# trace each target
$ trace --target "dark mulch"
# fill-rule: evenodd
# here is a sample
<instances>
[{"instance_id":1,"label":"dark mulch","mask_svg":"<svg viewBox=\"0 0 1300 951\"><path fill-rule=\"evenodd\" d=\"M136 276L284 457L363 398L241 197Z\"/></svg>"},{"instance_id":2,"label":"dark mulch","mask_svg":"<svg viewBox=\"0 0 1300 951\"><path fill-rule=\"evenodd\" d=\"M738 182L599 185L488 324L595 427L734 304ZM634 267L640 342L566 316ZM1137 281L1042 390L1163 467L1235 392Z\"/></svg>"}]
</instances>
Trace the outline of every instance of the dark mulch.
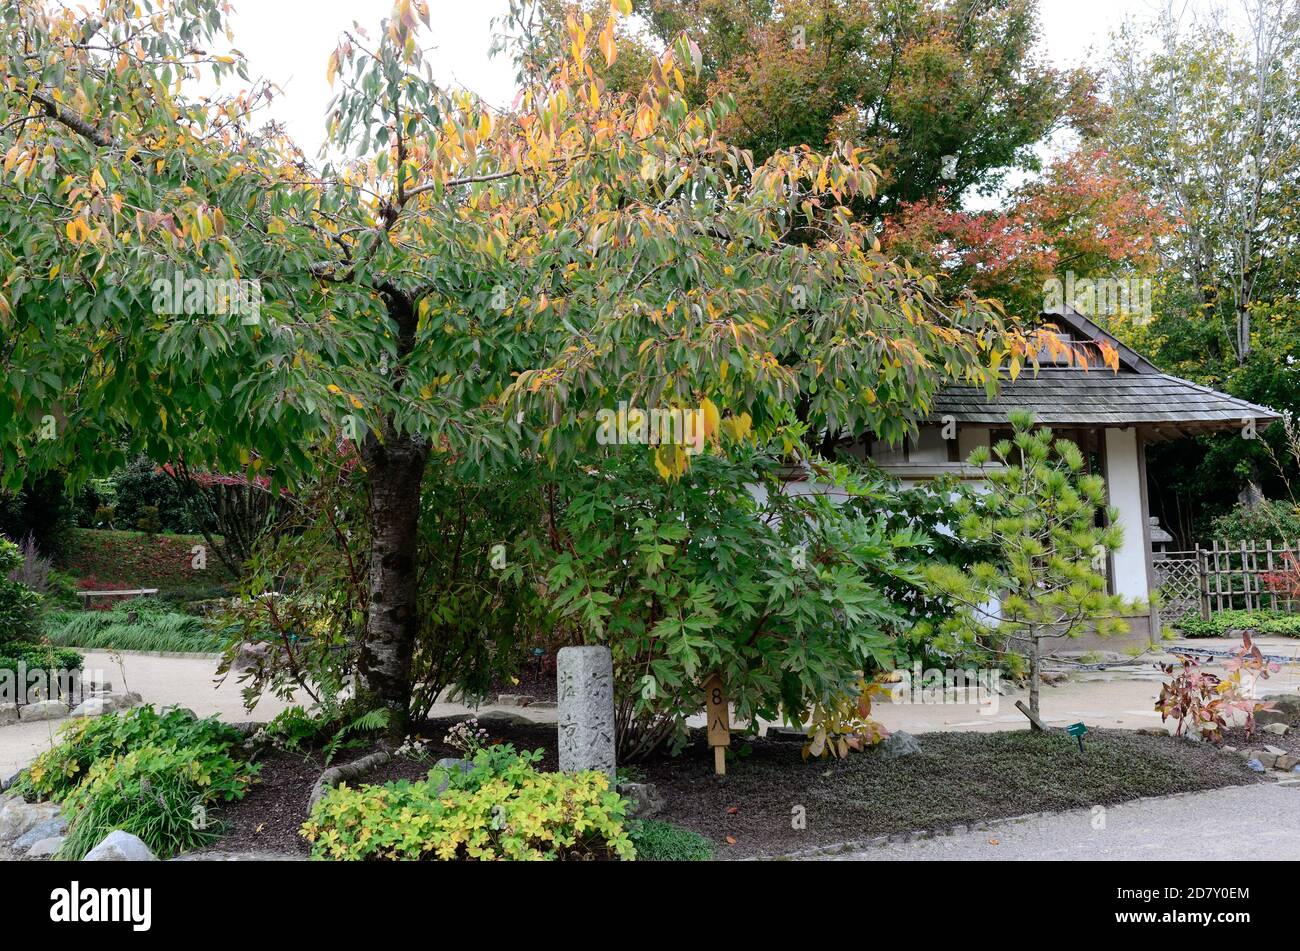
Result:
<instances>
[{"instance_id":1,"label":"dark mulch","mask_svg":"<svg viewBox=\"0 0 1300 951\"><path fill-rule=\"evenodd\" d=\"M802 762L799 743L736 738L734 748L745 750L729 761L725 780L714 777L712 754L699 734L679 758L662 757L627 767L631 779L658 784L668 804L660 818L694 830L719 843L719 857L732 858L772 855L904 831L937 829L1037 812L1112 804L1137 798L1260 782L1237 757L1202 743L1099 729L1089 734L1082 756L1073 739L1058 732L1045 736L1023 731L995 733L936 733L920 735L921 753L887 762L873 751L841 761ZM231 829L215 847L222 851L282 851L306 854L307 848L296 832L304 819L311 787L323 766L319 759L277 753L265 758L260 782L244 800L221 811ZM441 743L451 719L421 723L418 734L433 741L428 762L396 758L364 779L369 782L424 778L433 759L456 754ZM556 769L556 734L553 725L491 725L492 736L522 749L544 749L543 769ZM365 754L366 749L341 752L335 762L346 762ZM798 806L806 817L806 829L791 828Z\"/></svg>"},{"instance_id":2,"label":"dark mulch","mask_svg":"<svg viewBox=\"0 0 1300 951\"><path fill-rule=\"evenodd\" d=\"M646 779L668 788L665 818L725 844L720 851L735 857L777 854L900 832L938 829L1031 813L1111 804L1138 798L1257 782L1258 778L1236 758L1199 743L1099 729L1089 735L1082 755L1075 740L1059 732L1044 736L1025 731L990 733L936 733L920 735L921 753L885 762L874 751L833 762L802 763L799 745L754 741L750 755L730 763L725 781L714 778L710 752L697 744L677 764L652 763L645 768ZM798 806L806 817L806 829L791 828Z\"/></svg>"},{"instance_id":3,"label":"dark mulch","mask_svg":"<svg viewBox=\"0 0 1300 951\"><path fill-rule=\"evenodd\" d=\"M531 661L509 681L496 683L489 692L488 699L494 701L501 693L525 695L535 701L555 701L557 697L557 680L552 660L547 669L543 669L541 663Z\"/></svg>"},{"instance_id":4,"label":"dark mulch","mask_svg":"<svg viewBox=\"0 0 1300 951\"><path fill-rule=\"evenodd\" d=\"M1240 750L1252 749L1259 750L1266 746L1272 746L1294 755L1300 755L1300 729L1293 727L1287 735L1280 736L1257 729L1249 740L1246 739L1244 727L1234 727L1224 731L1224 745L1232 746Z\"/></svg>"}]
</instances>

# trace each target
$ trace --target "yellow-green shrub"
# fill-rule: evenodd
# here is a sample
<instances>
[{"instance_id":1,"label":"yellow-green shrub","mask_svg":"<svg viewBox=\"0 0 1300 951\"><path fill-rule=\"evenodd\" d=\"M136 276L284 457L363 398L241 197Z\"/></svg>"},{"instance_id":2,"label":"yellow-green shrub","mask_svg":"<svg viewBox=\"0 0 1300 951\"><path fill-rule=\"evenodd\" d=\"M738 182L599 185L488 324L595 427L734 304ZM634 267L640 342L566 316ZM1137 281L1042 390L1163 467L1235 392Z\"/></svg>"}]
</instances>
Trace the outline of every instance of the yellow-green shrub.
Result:
<instances>
[{"instance_id":1,"label":"yellow-green shrub","mask_svg":"<svg viewBox=\"0 0 1300 951\"><path fill-rule=\"evenodd\" d=\"M426 781L404 781L351 788L343 784L327 793L316 805L301 832L312 845L312 858L344 860L534 860L612 858L633 859L636 852L624 828L624 802L601 773L562 774L537 772L526 758L503 772L492 769L491 758L480 755L472 772L452 778L444 770L434 770ZM437 791L450 777L453 785Z\"/></svg>"}]
</instances>

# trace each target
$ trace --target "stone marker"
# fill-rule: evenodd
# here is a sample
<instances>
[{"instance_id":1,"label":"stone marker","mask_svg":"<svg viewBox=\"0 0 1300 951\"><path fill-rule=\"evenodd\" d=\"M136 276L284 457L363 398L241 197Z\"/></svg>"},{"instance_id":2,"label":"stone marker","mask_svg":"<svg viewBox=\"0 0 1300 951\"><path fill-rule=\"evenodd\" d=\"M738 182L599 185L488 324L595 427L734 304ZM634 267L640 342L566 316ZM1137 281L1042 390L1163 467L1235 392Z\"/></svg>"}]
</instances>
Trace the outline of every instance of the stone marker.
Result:
<instances>
[{"instance_id":1,"label":"stone marker","mask_svg":"<svg viewBox=\"0 0 1300 951\"><path fill-rule=\"evenodd\" d=\"M609 777L611 788L615 781L615 720L611 653L608 648L599 646L572 646L559 649L557 661L559 766L564 773L591 770L603 772Z\"/></svg>"}]
</instances>

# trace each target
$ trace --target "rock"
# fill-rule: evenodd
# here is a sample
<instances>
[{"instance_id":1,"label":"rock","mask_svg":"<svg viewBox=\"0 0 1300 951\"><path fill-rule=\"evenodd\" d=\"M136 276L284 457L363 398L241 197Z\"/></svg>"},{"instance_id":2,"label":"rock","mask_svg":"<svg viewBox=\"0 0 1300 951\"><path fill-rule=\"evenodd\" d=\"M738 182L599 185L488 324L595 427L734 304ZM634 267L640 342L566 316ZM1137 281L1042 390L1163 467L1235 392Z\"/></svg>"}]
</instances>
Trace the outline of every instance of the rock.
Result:
<instances>
[{"instance_id":1,"label":"rock","mask_svg":"<svg viewBox=\"0 0 1300 951\"><path fill-rule=\"evenodd\" d=\"M1285 779L1278 782L1277 785L1285 787L1300 787L1300 777L1295 779Z\"/></svg>"},{"instance_id":2,"label":"rock","mask_svg":"<svg viewBox=\"0 0 1300 951\"><path fill-rule=\"evenodd\" d=\"M764 737L775 742L804 743L808 742L808 737L804 730L795 727L785 726L769 726Z\"/></svg>"},{"instance_id":3,"label":"rock","mask_svg":"<svg viewBox=\"0 0 1300 951\"><path fill-rule=\"evenodd\" d=\"M269 642L259 642L255 643L246 643L241 645L231 665L233 670L238 672L253 668L263 663L269 658L271 651L271 646Z\"/></svg>"},{"instance_id":4,"label":"rock","mask_svg":"<svg viewBox=\"0 0 1300 951\"><path fill-rule=\"evenodd\" d=\"M1278 723L1293 725L1300 725L1300 695L1286 694L1288 695L1274 695L1263 698L1264 701L1273 704L1273 709L1261 711L1255 715L1256 722L1262 726Z\"/></svg>"},{"instance_id":5,"label":"rock","mask_svg":"<svg viewBox=\"0 0 1300 951\"><path fill-rule=\"evenodd\" d=\"M1232 746L1225 746L1221 748L1221 752L1225 754L1229 754L1237 752L1237 748Z\"/></svg>"},{"instance_id":6,"label":"rock","mask_svg":"<svg viewBox=\"0 0 1300 951\"><path fill-rule=\"evenodd\" d=\"M20 713L20 719L24 721L39 721L59 719L67 716L69 712L67 705L57 700L40 700L22 707Z\"/></svg>"},{"instance_id":7,"label":"rock","mask_svg":"<svg viewBox=\"0 0 1300 951\"><path fill-rule=\"evenodd\" d=\"M41 858L49 858L56 854L62 846L65 840L65 836L59 835L41 839L33 844L26 853L27 857L32 859Z\"/></svg>"},{"instance_id":8,"label":"rock","mask_svg":"<svg viewBox=\"0 0 1300 951\"><path fill-rule=\"evenodd\" d=\"M123 711L140 705L143 703L141 695L135 692L125 692L118 694L113 694L107 699L111 699L113 706L116 711Z\"/></svg>"},{"instance_id":9,"label":"rock","mask_svg":"<svg viewBox=\"0 0 1300 951\"><path fill-rule=\"evenodd\" d=\"M1254 759L1266 767L1271 768L1275 766L1278 758L1276 755L1265 751L1255 751Z\"/></svg>"},{"instance_id":10,"label":"rock","mask_svg":"<svg viewBox=\"0 0 1300 951\"><path fill-rule=\"evenodd\" d=\"M112 702L103 698L93 698L85 700L72 710L68 716L75 718L96 717L114 712Z\"/></svg>"},{"instance_id":11,"label":"rock","mask_svg":"<svg viewBox=\"0 0 1300 951\"><path fill-rule=\"evenodd\" d=\"M1276 758L1287 754L1287 751L1271 745L1264 745L1264 751Z\"/></svg>"},{"instance_id":12,"label":"rock","mask_svg":"<svg viewBox=\"0 0 1300 951\"><path fill-rule=\"evenodd\" d=\"M548 709L558 709L558 702L546 700L547 701L537 700L528 704L529 709L543 710Z\"/></svg>"},{"instance_id":13,"label":"rock","mask_svg":"<svg viewBox=\"0 0 1300 951\"><path fill-rule=\"evenodd\" d=\"M6 704L0 707L0 726L8 725L19 721L20 717L18 709L10 705Z\"/></svg>"},{"instance_id":14,"label":"rock","mask_svg":"<svg viewBox=\"0 0 1300 951\"><path fill-rule=\"evenodd\" d=\"M1278 758L1275 764L1275 768L1283 771L1290 772L1300 768L1300 755L1287 754Z\"/></svg>"},{"instance_id":15,"label":"rock","mask_svg":"<svg viewBox=\"0 0 1300 951\"><path fill-rule=\"evenodd\" d=\"M534 722L527 717L519 714L503 711L487 711L477 715L477 722L486 729L493 725L504 726L529 725Z\"/></svg>"},{"instance_id":16,"label":"rock","mask_svg":"<svg viewBox=\"0 0 1300 951\"><path fill-rule=\"evenodd\" d=\"M1268 724L1263 727L1263 731L1278 736L1284 736L1291 731L1291 727L1287 724L1278 722Z\"/></svg>"},{"instance_id":17,"label":"rock","mask_svg":"<svg viewBox=\"0 0 1300 951\"><path fill-rule=\"evenodd\" d=\"M63 835L67 827L67 822L61 813L53 817L42 821L36 824L15 839L12 846L15 851L20 851L29 848L42 839Z\"/></svg>"},{"instance_id":18,"label":"rock","mask_svg":"<svg viewBox=\"0 0 1300 951\"><path fill-rule=\"evenodd\" d=\"M48 821L60 812L60 807L52 803L28 803L20 798L9 799L0 810L0 842L6 842L16 839L38 824Z\"/></svg>"},{"instance_id":19,"label":"rock","mask_svg":"<svg viewBox=\"0 0 1300 951\"><path fill-rule=\"evenodd\" d=\"M513 706L524 707L529 705L533 699L531 696L522 694L507 694L503 693L498 695L496 701L496 705L503 706Z\"/></svg>"},{"instance_id":20,"label":"rock","mask_svg":"<svg viewBox=\"0 0 1300 951\"><path fill-rule=\"evenodd\" d=\"M83 861L157 861L156 857L145 843L135 835L119 830L113 830L103 840L86 854Z\"/></svg>"},{"instance_id":21,"label":"rock","mask_svg":"<svg viewBox=\"0 0 1300 951\"><path fill-rule=\"evenodd\" d=\"M628 802L627 817L637 819L648 818L661 812L665 804L663 797L655 784L645 783L627 782L618 784L617 790Z\"/></svg>"},{"instance_id":22,"label":"rock","mask_svg":"<svg viewBox=\"0 0 1300 951\"><path fill-rule=\"evenodd\" d=\"M921 752L921 746L915 737L905 731L898 731L893 733L880 745L881 757L887 761Z\"/></svg>"},{"instance_id":23,"label":"rock","mask_svg":"<svg viewBox=\"0 0 1300 951\"><path fill-rule=\"evenodd\" d=\"M1259 759L1255 758L1247 760L1246 765L1248 768L1257 773L1262 773L1266 771L1264 766Z\"/></svg>"},{"instance_id":24,"label":"rock","mask_svg":"<svg viewBox=\"0 0 1300 951\"><path fill-rule=\"evenodd\" d=\"M1136 734L1146 736L1164 737L1166 738L1171 735L1167 730L1159 728L1140 728L1135 731Z\"/></svg>"},{"instance_id":25,"label":"rock","mask_svg":"<svg viewBox=\"0 0 1300 951\"><path fill-rule=\"evenodd\" d=\"M469 772L473 767L469 761L463 759L446 757L438 760L435 764L435 769L443 769L451 771ZM441 782L437 791L440 794L446 790L450 784L450 780L446 779Z\"/></svg>"},{"instance_id":26,"label":"rock","mask_svg":"<svg viewBox=\"0 0 1300 951\"><path fill-rule=\"evenodd\" d=\"M18 770L2 780L0 780L0 791L7 790L14 785L22 774L22 770Z\"/></svg>"}]
</instances>

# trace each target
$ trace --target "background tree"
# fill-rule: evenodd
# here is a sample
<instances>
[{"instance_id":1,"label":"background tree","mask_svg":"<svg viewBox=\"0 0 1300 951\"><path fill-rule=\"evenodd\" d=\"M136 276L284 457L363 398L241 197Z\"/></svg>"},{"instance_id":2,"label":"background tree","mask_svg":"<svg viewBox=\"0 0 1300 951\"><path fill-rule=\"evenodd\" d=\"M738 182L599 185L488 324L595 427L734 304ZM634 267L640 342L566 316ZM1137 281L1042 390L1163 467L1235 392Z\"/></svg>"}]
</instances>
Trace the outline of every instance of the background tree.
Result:
<instances>
[{"instance_id":1,"label":"background tree","mask_svg":"<svg viewBox=\"0 0 1300 951\"><path fill-rule=\"evenodd\" d=\"M759 165L724 140L725 103L690 104L686 76L703 57L684 37L656 58L644 85L632 95L609 90L602 72L617 60L613 23L569 18L564 58L530 74L515 111L500 115L467 94L450 95L426 77L419 21L429 19L424 0L399 0L374 37L358 27L345 33L325 69L341 89L329 111L330 146L348 159L314 168L276 129L253 124L270 91L260 87L215 100L194 92L198 76L246 75L238 53L217 51L225 28L218 0L181 0L155 12L127 0L101 0L93 13L42 0L7 5L0 40L1 318L0 459L5 483L65 462L80 476L122 463L127 452L269 480L271 491L311 475L313 449L355 436L369 501L368 603L356 682L362 703L388 708L399 731L411 701L414 644L419 624L416 552L421 486L431 456L468 478L531 453L557 464L592 444L598 406L698 406L704 396L770 432L781 406L800 400L816 431L871 431L897 439L945 380L989 381L988 362L1038 348L971 301L940 302L933 281L887 261L847 205L874 197L876 179L861 149L776 151ZM153 286L181 278L259 281L263 298L255 324L228 313L163 313ZM797 247L783 240L796 216L807 239ZM676 452L664 468L679 476L688 458Z\"/></svg>"},{"instance_id":2,"label":"background tree","mask_svg":"<svg viewBox=\"0 0 1300 951\"><path fill-rule=\"evenodd\" d=\"M736 4L718 0L644 0L638 5L661 43L688 28L700 43L704 67L695 98L733 96L737 108L725 121L728 138L761 158L797 144L820 146L842 140L864 148L881 171L882 187L864 203L863 215L873 218L906 202L941 198L959 208L965 195L993 193L1010 170L1040 168L1035 146L1057 129L1071 124L1090 129L1094 120L1093 79L1085 70L1066 72L1047 66L1038 49L1037 0L884 0L752 0Z\"/></svg>"},{"instance_id":3,"label":"background tree","mask_svg":"<svg viewBox=\"0 0 1300 951\"><path fill-rule=\"evenodd\" d=\"M1104 69L1110 113L1097 138L1118 166L1178 223L1158 239L1162 264L1153 322L1120 324L1115 329L1167 371L1277 409L1297 411L1300 312L1295 303L1300 277L1297 237L1300 233L1300 83L1300 5L1293 0L1249 0L1239 22L1217 12L1197 21L1165 11L1153 29L1130 24L1114 37ZM1185 547L1206 538L1211 518L1239 502L1282 493L1282 481L1269 462L1264 440L1281 456L1281 436L1275 431L1251 441L1234 434L1156 446L1151 457L1153 508Z\"/></svg>"},{"instance_id":4,"label":"background tree","mask_svg":"<svg viewBox=\"0 0 1300 951\"><path fill-rule=\"evenodd\" d=\"M1049 428L1035 428L1032 413L1017 413L1012 416L1013 437L973 451L968 463L981 468L989 491L969 493L957 502L960 535L995 546L997 557L964 570L952 565L932 565L925 574L938 590L963 607L955 615L937 623L938 643L985 645L1029 655L1029 710L1038 718L1043 641L1071 637L1091 628L1103 636L1128 630L1122 615L1137 610L1139 606L1108 592L1103 560L1120 547L1123 538L1116 510L1106 507L1104 479L1084 472L1084 459L1077 445L1068 439L1053 439ZM1106 527L1097 526L1098 513L1105 514Z\"/></svg>"},{"instance_id":5,"label":"background tree","mask_svg":"<svg viewBox=\"0 0 1300 951\"><path fill-rule=\"evenodd\" d=\"M949 294L968 290L1000 300L1009 313L1035 316L1046 306L1045 284L1050 279L1064 281L1068 271L1084 278L1158 278L1160 239L1171 231L1173 223L1159 206L1101 149L1083 147L1052 162L1043 176L1011 192L1000 210L966 211L954 208L942 199L905 203L886 219L882 242L886 250L905 256L920 268L940 275ZM1093 315L1106 322L1145 320L1146 314L1138 312Z\"/></svg>"}]
</instances>

